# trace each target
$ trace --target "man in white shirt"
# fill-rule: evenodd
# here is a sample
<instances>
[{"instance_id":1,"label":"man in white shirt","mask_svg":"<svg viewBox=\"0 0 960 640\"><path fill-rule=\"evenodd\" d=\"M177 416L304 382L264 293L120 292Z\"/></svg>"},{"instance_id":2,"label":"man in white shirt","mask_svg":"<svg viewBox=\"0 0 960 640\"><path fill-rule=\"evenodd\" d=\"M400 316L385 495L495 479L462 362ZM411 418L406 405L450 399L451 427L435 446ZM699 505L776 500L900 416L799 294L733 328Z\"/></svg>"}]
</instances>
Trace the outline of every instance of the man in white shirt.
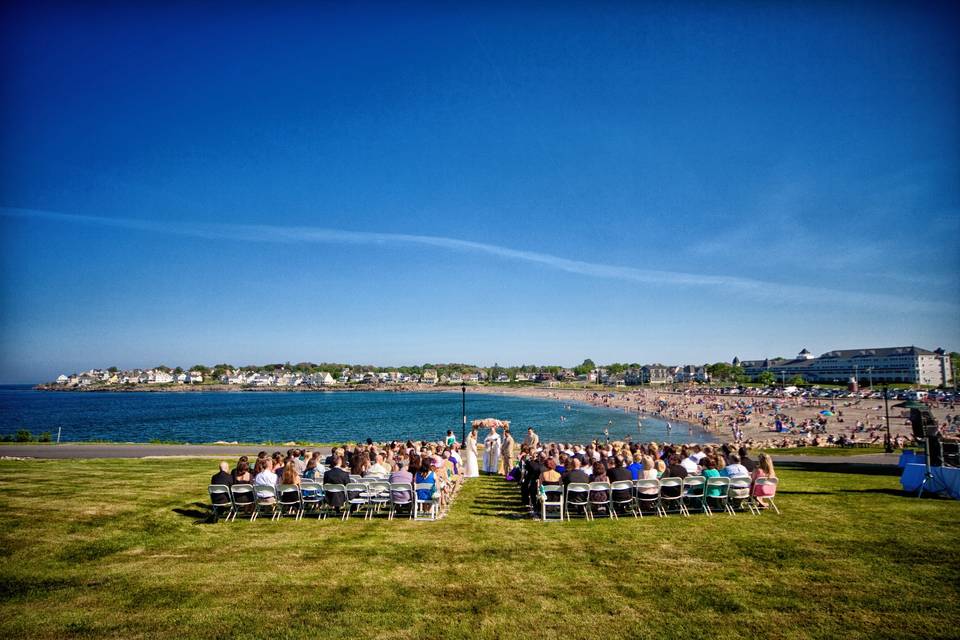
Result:
<instances>
[{"instance_id":1,"label":"man in white shirt","mask_svg":"<svg viewBox=\"0 0 960 640\"><path fill-rule=\"evenodd\" d=\"M699 465L698 464L694 457L695 454L691 454L691 455L681 460L680 465L687 471L689 475L698 475L700 471Z\"/></svg>"},{"instance_id":2,"label":"man in white shirt","mask_svg":"<svg viewBox=\"0 0 960 640\"><path fill-rule=\"evenodd\" d=\"M366 476L388 476L390 473L390 469L384 464L384 457L382 453L378 453L376 456L376 461L367 469Z\"/></svg>"},{"instance_id":3,"label":"man in white shirt","mask_svg":"<svg viewBox=\"0 0 960 640\"><path fill-rule=\"evenodd\" d=\"M270 466L266 466L254 479L254 485L262 485L277 486L278 482L278 476L274 472Z\"/></svg>"},{"instance_id":4,"label":"man in white shirt","mask_svg":"<svg viewBox=\"0 0 960 640\"><path fill-rule=\"evenodd\" d=\"M706 456L706 453L702 451L700 445L693 445L693 451L690 455L690 457L698 466L702 458Z\"/></svg>"},{"instance_id":5,"label":"man in white shirt","mask_svg":"<svg viewBox=\"0 0 960 640\"><path fill-rule=\"evenodd\" d=\"M729 477L744 475L749 476L750 474L746 467L741 464L739 456L735 454L731 454L729 457L729 463L723 470L722 475Z\"/></svg>"}]
</instances>

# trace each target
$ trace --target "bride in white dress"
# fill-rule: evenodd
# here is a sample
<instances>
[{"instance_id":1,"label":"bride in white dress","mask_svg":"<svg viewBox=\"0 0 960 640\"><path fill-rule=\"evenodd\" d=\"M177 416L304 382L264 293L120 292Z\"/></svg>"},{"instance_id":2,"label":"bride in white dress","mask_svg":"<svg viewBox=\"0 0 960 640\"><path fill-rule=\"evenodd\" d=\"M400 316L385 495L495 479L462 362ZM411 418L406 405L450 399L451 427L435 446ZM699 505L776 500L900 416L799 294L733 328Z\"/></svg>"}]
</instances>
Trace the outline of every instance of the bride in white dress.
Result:
<instances>
[{"instance_id":1,"label":"bride in white dress","mask_svg":"<svg viewBox=\"0 0 960 640\"><path fill-rule=\"evenodd\" d=\"M464 469L464 476L470 478L479 476L478 465L477 438L477 432L474 428L467 437L466 442L466 451Z\"/></svg>"},{"instance_id":2,"label":"bride in white dress","mask_svg":"<svg viewBox=\"0 0 960 640\"><path fill-rule=\"evenodd\" d=\"M500 459L500 452L501 438L497 431L496 427L492 427L490 433L486 438L484 444L485 444L484 461L483 469L485 473L489 473L496 474L498 471L498 467Z\"/></svg>"}]
</instances>

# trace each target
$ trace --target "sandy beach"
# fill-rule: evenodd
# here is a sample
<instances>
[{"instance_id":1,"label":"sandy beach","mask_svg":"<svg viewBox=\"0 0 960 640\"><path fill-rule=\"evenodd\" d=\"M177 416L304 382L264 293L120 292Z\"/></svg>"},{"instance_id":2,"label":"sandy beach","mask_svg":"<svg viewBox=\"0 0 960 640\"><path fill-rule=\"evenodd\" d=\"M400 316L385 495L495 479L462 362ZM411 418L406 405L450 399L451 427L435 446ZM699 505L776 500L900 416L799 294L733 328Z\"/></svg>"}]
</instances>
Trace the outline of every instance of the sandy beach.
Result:
<instances>
[{"instance_id":1,"label":"sandy beach","mask_svg":"<svg viewBox=\"0 0 960 640\"><path fill-rule=\"evenodd\" d=\"M673 423L676 427L674 441L688 441L705 440L713 442L733 441L733 427L742 432L742 438L758 444L779 444L786 438L791 445L813 425L822 425L820 439L823 444L828 435L838 436L843 435L855 441L882 444L885 427L884 401L879 399L843 398L817 399L740 395L724 395L650 388L609 390L579 389L470 387L468 393L488 393L552 399L564 403L584 403L635 414L655 416ZM899 401L890 401L890 427L893 438L899 435L909 438L910 424L907 410L893 407ZM957 413L957 405L932 405L932 412L941 424ZM690 428L693 424L709 434L706 438L699 437ZM778 419L789 432L776 432L776 423ZM831 411L834 416L823 416L821 411Z\"/></svg>"}]
</instances>

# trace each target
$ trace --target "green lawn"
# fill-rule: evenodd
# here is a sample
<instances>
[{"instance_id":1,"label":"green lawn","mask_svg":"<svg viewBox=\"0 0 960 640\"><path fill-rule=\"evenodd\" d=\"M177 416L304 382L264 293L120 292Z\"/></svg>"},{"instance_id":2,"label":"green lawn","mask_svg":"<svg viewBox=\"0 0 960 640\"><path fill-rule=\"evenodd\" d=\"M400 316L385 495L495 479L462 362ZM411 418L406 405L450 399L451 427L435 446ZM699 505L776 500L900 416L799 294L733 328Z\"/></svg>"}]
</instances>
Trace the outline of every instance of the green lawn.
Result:
<instances>
[{"instance_id":1,"label":"green lawn","mask_svg":"<svg viewBox=\"0 0 960 640\"><path fill-rule=\"evenodd\" d=\"M211 460L0 461L0 627L7 637L238 638L633 638L955 637L960 617L960 562L956 552L960 502L902 497L896 476L782 470L781 514L696 516L546 524L520 518L513 505L513 486L493 477L470 481L447 518L436 523L337 521L204 523L205 486L213 470Z\"/></svg>"}]
</instances>

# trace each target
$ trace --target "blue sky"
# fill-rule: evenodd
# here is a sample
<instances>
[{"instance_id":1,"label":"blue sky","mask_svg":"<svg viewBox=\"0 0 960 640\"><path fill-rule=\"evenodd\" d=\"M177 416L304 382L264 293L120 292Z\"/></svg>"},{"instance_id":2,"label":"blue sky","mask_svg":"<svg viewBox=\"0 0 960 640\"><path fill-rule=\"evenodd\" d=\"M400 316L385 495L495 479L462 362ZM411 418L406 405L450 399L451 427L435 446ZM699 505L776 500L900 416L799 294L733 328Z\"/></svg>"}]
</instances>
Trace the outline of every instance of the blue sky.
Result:
<instances>
[{"instance_id":1,"label":"blue sky","mask_svg":"<svg viewBox=\"0 0 960 640\"><path fill-rule=\"evenodd\" d=\"M639 3L437 7L268 5L74 8L7 2L0 17L0 254L0 382L31 382L86 368L321 360L396 364L444 361L577 364L581 361L702 362L867 346L960 347L960 57L957 13L947 5L892 3L747 4Z\"/></svg>"}]
</instances>

